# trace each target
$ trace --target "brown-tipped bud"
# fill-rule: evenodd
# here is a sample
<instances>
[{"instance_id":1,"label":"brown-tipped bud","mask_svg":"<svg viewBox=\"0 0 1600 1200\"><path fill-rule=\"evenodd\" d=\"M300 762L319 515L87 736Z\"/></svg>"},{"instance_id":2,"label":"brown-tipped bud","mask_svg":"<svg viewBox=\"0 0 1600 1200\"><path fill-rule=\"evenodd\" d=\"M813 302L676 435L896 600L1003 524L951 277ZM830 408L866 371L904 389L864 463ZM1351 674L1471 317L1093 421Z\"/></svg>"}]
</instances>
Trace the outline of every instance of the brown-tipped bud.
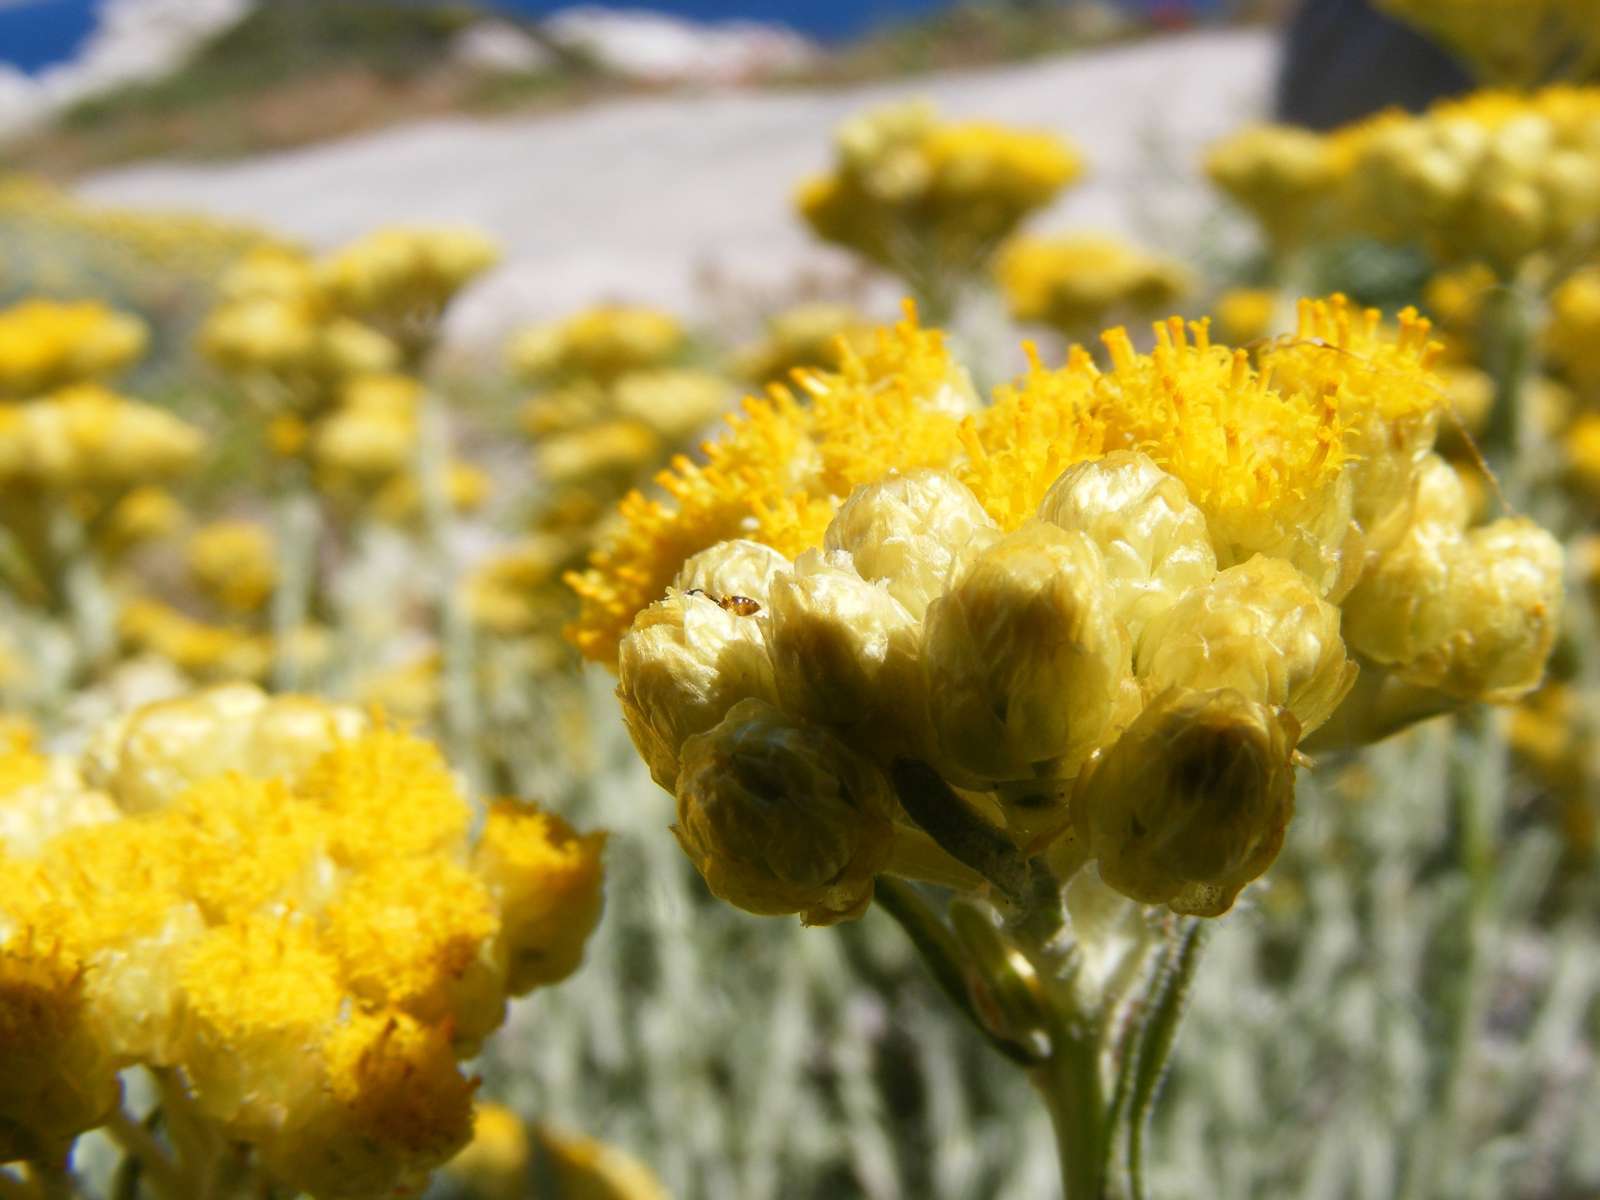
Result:
<instances>
[{"instance_id":1,"label":"brown-tipped bud","mask_svg":"<svg viewBox=\"0 0 1600 1200\"><path fill-rule=\"evenodd\" d=\"M1146 625L1191 588L1208 582L1216 575L1217 561L1203 513L1190 501L1183 483L1137 451L1115 451L1104 458L1076 465L1058 477L1041 504L1039 517L1059 527L1088 534L1102 553L1114 614L1120 619L1136 646Z\"/></svg>"},{"instance_id":2,"label":"brown-tipped bud","mask_svg":"<svg viewBox=\"0 0 1600 1200\"><path fill-rule=\"evenodd\" d=\"M1326 721L1354 682L1357 668L1347 659L1340 633L1340 610L1322 599L1303 575L1286 560L1258 555L1217 575L1211 583L1190 592L1149 625L1138 656L1138 673L1148 696L1173 688L1234 688L1256 702L1289 709L1305 731Z\"/></svg>"},{"instance_id":3,"label":"brown-tipped bud","mask_svg":"<svg viewBox=\"0 0 1600 1200\"><path fill-rule=\"evenodd\" d=\"M835 515L824 536L827 550L848 552L860 577L870 581L885 580L889 593L919 621L974 551L983 549L998 533L994 523L967 487L950 474L930 469L890 477L857 489Z\"/></svg>"},{"instance_id":4,"label":"brown-tipped bud","mask_svg":"<svg viewBox=\"0 0 1600 1200\"><path fill-rule=\"evenodd\" d=\"M797 717L864 734L859 745L881 759L919 748L924 727L920 651L921 626L883 586L862 580L842 553L826 557L813 550L801 556L793 571L777 575L772 582L766 632L777 692L785 709Z\"/></svg>"},{"instance_id":5,"label":"brown-tipped bud","mask_svg":"<svg viewBox=\"0 0 1600 1200\"><path fill-rule=\"evenodd\" d=\"M1507 518L1464 534L1452 523L1418 520L1345 602L1345 625L1351 644L1394 671L1408 683L1439 690L1459 699L1506 704L1537 688L1559 629L1564 555L1554 538L1525 518Z\"/></svg>"},{"instance_id":6,"label":"brown-tipped bud","mask_svg":"<svg viewBox=\"0 0 1600 1200\"><path fill-rule=\"evenodd\" d=\"M886 780L876 767L820 727L796 725L770 704L754 699L738 703L717 728L686 741L678 780L676 837L715 895L743 910L767 916L800 912L807 924L830 924L860 916L872 898L874 876L887 865L894 840L894 799Z\"/></svg>"},{"instance_id":7,"label":"brown-tipped bud","mask_svg":"<svg viewBox=\"0 0 1600 1200\"><path fill-rule=\"evenodd\" d=\"M1131 658L1126 635L1111 613L1101 555L1088 535L1033 521L981 554L948 592L930 607L925 628L924 661L934 738L942 758L961 771L990 781L1071 776L1108 732Z\"/></svg>"},{"instance_id":8,"label":"brown-tipped bud","mask_svg":"<svg viewBox=\"0 0 1600 1200\"><path fill-rule=\"evenodd\" d=\"M1079 834L1097 859L1104 883L1143 903L1164 903L1180 913L1219 916L1230 908L1241 889L1266 870L1278 853L1294 806L1294 748L1299 729L1292 715L1253 701L1236 690L1198 691L1174 689L1155 699L1139 718L1080 776L1074 798L1074 820Z\"/></svg>"},{"instance_id":9,"label":"brown-tipped bud","mask_svg":"<svg viewBox=\"0 0 1600 1200\"><path fill-rule=\"evenodd\" d=\"M686 738L713 728L736 702L751 697L775 700L772 667L757 617L725 607L705 592L672 592L663 600L640 612L620 645L618 695L627 727L655 782L672 791L677 777L679 754Z\"/></svg>"}]
</instances>

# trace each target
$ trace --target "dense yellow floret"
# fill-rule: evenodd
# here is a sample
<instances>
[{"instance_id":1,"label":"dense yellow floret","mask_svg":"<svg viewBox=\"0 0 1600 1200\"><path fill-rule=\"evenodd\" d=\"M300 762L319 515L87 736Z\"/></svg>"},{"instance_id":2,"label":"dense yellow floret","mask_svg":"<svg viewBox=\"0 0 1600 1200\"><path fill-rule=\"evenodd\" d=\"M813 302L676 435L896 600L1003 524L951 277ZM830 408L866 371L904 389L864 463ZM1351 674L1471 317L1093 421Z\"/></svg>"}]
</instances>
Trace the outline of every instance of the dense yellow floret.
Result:
<instances>
[{"instance_id":1,"label":"dense yellow floret","mask_svg":"<svg viewBox=\"0 0 1600 1200\"><path fill-rule=\"evenodd\" d=\"M69 303L31 299L0 312L0 397L24 398L65 386L98 380L121 371L143 353L147 340L147 329L138 318L115 312L96 301Z\"/></svg>"}]
</instances>

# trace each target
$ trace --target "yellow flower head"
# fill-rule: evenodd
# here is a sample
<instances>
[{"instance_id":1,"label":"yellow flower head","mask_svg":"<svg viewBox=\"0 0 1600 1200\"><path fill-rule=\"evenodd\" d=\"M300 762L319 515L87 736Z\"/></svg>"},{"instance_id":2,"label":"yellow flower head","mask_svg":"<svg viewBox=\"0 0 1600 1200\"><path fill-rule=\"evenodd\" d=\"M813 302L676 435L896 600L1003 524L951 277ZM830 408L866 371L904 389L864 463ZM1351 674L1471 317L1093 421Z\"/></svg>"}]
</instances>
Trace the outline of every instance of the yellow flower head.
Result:
<instances>
[{"instance_id":1,"label":"yellow flower head","mask_svg":"<svg viewBox=\"0 0 1600 1200\"><path fill-rule=\"evenodd\" d=\"M0 1072L0 1151L7 1156L65 1153L74 1135L101 1122L116 1095L114 1068L136 1064L172 1070L213 1135L257 1151L259 1166L291 1186L351 1198L417 1188L467 1137L473 1086L458 1066L503 1019L508 996L560 978L576 966L599 911L602 835L583 836L528 807L497 805L475 847L465 837L471 809L431 744L309 698L276 697L238 685L137 711L96 740L86 772L107 783L111 797L85 790L68 763L41 765L19 741L0 756L8 791L0 791L0 1047L11 1070ZM37 837L11 838L13 811L26 809Z\"/></svg>"},{"instance_id":2,"label":"yellow flower head","mask_svg":"<svg viewBox=\"0 0 1600 1200\"><path fill-rule=\"evenodd\" d=\"M1082 161L1072 147L1056 137L983 122L946 123L939 120L928 105L913 101L862 114L840 126L834 172L806 181L796 197L801 214L818 236L846 247L879 264L914 274L935 270L966 272L976 269L1002 239L1082 173Z\"/></svg>"},{"instance_id":3,"label":"yellow flower head","mask_svg":"<svg viewBox=\"0 0 1600 1200\"><path fill-rule=\"evenodd\" d=\"M349 245L317 265L317 281L337 309L353 316L386 320L436 317L465 285L498 263L501 251L483 235L465 228L383 228Z\"/></svg>"},{"instance_id":4,"label":"yellow flower head","mask_svg":"<svg viewBox=\"0 0 1600 1200\"><path fill-rule=\"evenodd\" d=\"M1039 322L1071 335L1102 323L1119 313L1141 314L1168 308L1190 285L1187 273L1181 265L1106 236L1082 235L1046 239L1023 236L1009 242L998 259L996 274L1013 316L1020 321Z\"/></svg>"},{"instance_id":5,"label":"yellow flower head","mask_svg":"<svg viewBox=\"0 0 1600 1200\"><path fill-rule=\"evenodd\" d=\"M0 398L22 399L74 384L92 382L115 374L139 358L147 343L147 329L140 319L113 311L98 302L65 303L31 299L0 312Z\"/></svg>"},{"instance_id":6,"label":"yellow flower head","mask_svg":"<svg viewBox=\"0 0 1600 1200\"><path fill-rule=\"evenodd\" d=\"M666 366L683 353L687 344L686 331L671 313L645 307L601 306L582 311L558 323L530 328L514 337L507 350L508 361L516 375L531 383L570 382L584 379L607 385L628 372Z\"/></svg>"},{"instance_id":7,"label":"yellow flower head","mask_svg":"<svg viewBox=\"0 0 1600 1200\"><path fill-rule=\"evenodd\" d=\"M241 520L222 520L207 524L194 532L188 541L187 556L189 571L196 584L225 608L235 612L254 612L265 604L277 585L277 552L272 534L258 523Z\"/></svg>"}]
</instances>

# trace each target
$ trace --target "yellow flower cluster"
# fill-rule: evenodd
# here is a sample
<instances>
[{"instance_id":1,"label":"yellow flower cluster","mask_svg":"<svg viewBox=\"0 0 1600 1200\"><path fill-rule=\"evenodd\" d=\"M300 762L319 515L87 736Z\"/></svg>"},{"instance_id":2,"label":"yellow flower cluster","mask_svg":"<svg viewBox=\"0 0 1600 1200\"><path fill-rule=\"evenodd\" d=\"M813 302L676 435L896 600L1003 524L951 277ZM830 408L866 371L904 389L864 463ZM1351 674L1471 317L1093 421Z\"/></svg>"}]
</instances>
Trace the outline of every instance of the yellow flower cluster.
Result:
<instances>
[{"instance_id":1,"label":"yellow flower cluster","mask_svg":"<svg viewBox=\"0 0 1600 1200\"><path fill-rule=\"evenodd\" d=\"M886 106L857 116L842 124L836 136L834 169L804 182L796 199L802 216L818 235L885 267L918 277L935 270L963 273L973 271L1029 214L1044 206L1082 173L1082 162L1074 149L1056 136L981 122L943 122L927 102L914 101Z\"/></svg>"},{"instance_id":2,"label":"yellow flower cluster","mask_svg":"<svg viewBox=\"0 0 1600 1200\"><path fill-rule=\"evenodd\" d=\"M468 839L471 812L434 747L348 709L233 685L141 709L103 730L80 762L46 761L17 743L0 754L0 1045L0 1160L59 1157L77 1134L103 1123L118 1100L117 1071L135 1064L161 1069L163 1101L255 1152L263 1176L319 1197L367 1197L414 1190L469 1138L474 1084L458 1066L502 1020L506 998L561 979L576 967L600 906L601 835L577 836L557 818L509 801L493 805L478 837Z\"/></svg>"},{"instance_id":3,"label":"yellow flower cluster","mask_svg":"<svg viewBox=\"0 0 1600 1200\"><path fill-rule=\"evenodd\" d=\"M1594 0L1379 0L1380 7L1431 35L1467 61L1485 83L1527 88L1558 76L1574 80L1591 79L1600 74L1600 4Z\"/></svg>"},{"instance_id":4,"label":"yellow flower cluster","mask_svg":"<svg viewBox=\"0 0 1600 1200\"><path fill-rule=\"evenodd\" d=\"M606 384L629 372L672 365L685 353L688 335L672 314L649 308L606 305L588 309L559 322L528 328L514 337L508 348L508 358L514 373L530 384L544 385L582 381Z\"/></svg>"},{"instance_id":5,"label":"yellow flower cluster","mask_svg":"<svg viewBox=\"0 0 1600 1200\"><path fill-rule=\"evenodd\" d=\"M1485 91L1437 103L1421 115L1386 113L1338 132L1329 143L1329 153L1338 164L1345 220L1380 237L1424 242L1442 262L1481 260L1508 276L1535 253L1562 254L1584 249L1600 216L1600 88L1551 87L1529 95Z\"/></svg>"},{"instance_id":6,"label":"yellow flower cluster","mask_svg":"<svg viewBox=\"0 0 1600 1200\"><path fill-rule=\"evenodd\" d=\"M249 384L261 402L273 410L313 418L334 402L344 381L356 375L388 371L399 365L400 351L391 339L338 307L319 280L315 261L297 252L269 247L247 255L222 279L221 301L199 332L199 349L219 369Z\"/></svg>"},{"instance_id":7,"label":"yellow flower cluster","mask_svg":"<svg viewBox=\"0 0 1600 1200\"><path fill-rule=\"evenodd\" d=\"M1327 139L1313 132L1289 126L1253 124L1214 144L1205 155L1204 169L1212 182L1256 219L1271 246L1279 253L1296 247L1316 228L1320 210L1337 181L1336 167L1328 151Z\"/></svg>"},{"instance_id":8,"label":"yellow flower cluster","mask_svg":"<svg viewBox=\"0 0 1600 1200\"><path fill-rule=\"evenodd\" d=\"M1562 552L1550 536L1520 518L1469 531L1459 477L1430 451L1444 402L1427 321L1405 312L1395 333L1338 298L1301 304L1298 333L1251 354L1211 343L1205 323L1157 325L1154 351L1139 355L1122 329L1107 333L1108 369L1076 349L1060 369L1035 368L981 410L936 336L907 321L838 372L807 376L809 407L782 393L750 405L703 467L684 463L662 479L668 500L633 497L623 510L629 529L575 583L587 602L575 635L591 657L606 658L613 630L632 618L618 647L619 695L630 731L655 779L678 796L678 837L717 895L754 912L801 912L814 923L856 916L871 898L874 878L907 852L904 764L923 764L996 819L1027 854L1055 844L1097 861L1102 878L1132 898L1202 915L1220 915L1274 857L1292 808L1295 745L1329 723L1346 742L1383 733L1372 712L1343 709L1358 672L1436 704L1513 699L1536 686L1557 630Z\"/></svg>"},{"instance_id":9,"label":"yellow flower cluster","mask_svg":"<svg viewBox=\"0 0 1600 1200\"><path fill-rule=\"evenodd\" d=\"M27 399L65 386L101 380L120 372L143 355L148 331L140 319L111 310L97 301L65 303L35 298L0 311L0 399Z\"/></svg>"},{"instance_id":10,"label":"yellow flower cluster","mask_svg":"<svg viewBox=\"0 0 1600 1200\"><path fill-rule=\"evenodd\" d=\"M1014 319L1039 323L1071 335L1090 327L1101 327L1120 314L1144 314L1168 307L1190 287L1189 275L1180 264L1106 236L1083 235L1048 238L1020 236L1003 248L996 267L997 278Z\"/></svg>"},{"instance_id":11,"label":"yellow flower cluster","mask_svg":"<svg viewBox=\"0 0 1600 1200\"><path fill-rule=\"evenodd\" d=\"M499 263L500 252L493 242L472 229L392 227L378 230L337 251L317 265L318 284L337 309L378 325L404 341L414 326L433 323L462 288Z\"/></svg>"},{"instance_id":12,"label":"yellow flower cluster","mask_svg":"<svg viewBox=\"0 0 1600 1200\"><path fill-rule=\"evenodd\" d=\"M1550 317L1545 333L1545 348L1554 367L1590 401L1600 400L1600 267L1574 273L1550 297Z\"/></svg>"}]
</instances>

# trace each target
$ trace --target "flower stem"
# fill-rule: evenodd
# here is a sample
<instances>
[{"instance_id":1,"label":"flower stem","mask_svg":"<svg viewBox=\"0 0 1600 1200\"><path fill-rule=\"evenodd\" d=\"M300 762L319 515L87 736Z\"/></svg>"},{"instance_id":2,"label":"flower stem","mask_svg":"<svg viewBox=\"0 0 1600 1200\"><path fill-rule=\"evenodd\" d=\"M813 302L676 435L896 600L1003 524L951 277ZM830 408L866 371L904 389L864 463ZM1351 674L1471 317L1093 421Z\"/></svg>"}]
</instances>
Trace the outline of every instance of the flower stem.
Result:
<instances>
[{"instance_id":1,"label":"flower stem","mask_svg":"<svg viewBox=\"0 0 1600 1200\"><path fill-rule=\"evenodd\" d=\"M72 628L77 651L80 677L90 677L109 661L115 642L114 606L98 567L83 524L67 497L58 497L52 505L48 520L48 535L53 559L60 581L59 589Z\"/></svg>"},{"instance_id":2,"label":"flower stem","mask_svg":"<svg viewBox=\"0 0 1600 1200\"><path fill-rule=\"evenodd\" d=\"M105 1127L106 1131L122 1148L127 1155L137 1160L145 1176L159 1194L169 1200L184 1200L186 1189L175 1162L170 1155L145 1126L119 1106L112 1113Z\"/></svg>"},{"instance_id":3,"label":"flower stem","mask_svg":"<svg viewBox=\"0 0 1600 1200\"><path fill-rule=\"evenodd\" d=\"M1494 383L1494 400L1480 444L1488 467L1501 482L1510 500L1516 504L1525 488L1523 459L1531 444L1525 389L1536 368L1537 300L1531 292L1514 282L1508 282L1486 293L1480 320L1484 364Z\"/></svg>"},{"instance_id":4,"label":"flower stem","mask_svg":"<svg viewBox=\"0 0 1600 1200\"><path fill-rule=\"evenodd\" d=\"M276 508L276 531L279 547L280 576L272 598L270 617L273 640L273 683L275 691L288 692L303 686L300 637L309 613L314 582L319 520L306 469L298 460L281 464L285 477L281 483Z\"/></svg>"},{"instance_id":5,"label":"flower stem","mask_svg":"<svg viewBox=\"0 0 1600 1200\"><path fill-rule=\"evenodd\" d=\"M1104 1200L1107 1194L1106 1147L1110 1132L1099 1067L1100 1043L1098 1024L1064 1018L1051 1031L1051 1056L1046 1062L1028 1072L1049 1113L1056 1140L1061 1171L1063 1200Z\"/></svg>"},{"instance_id":6,"label":"flower stem","mask_svg":"<svg viewBox=\"0 0 1600 1200\"><path fill-rule=\"evenodd\" d=\"M443 722L451 760L465 775L473 791L480 794L487 780L481 754L481 732L475 683L473 627L461 593L451 535L452 513L448 485L450 435L447 414L433 393L426 393L422 402L419 426L417 467L425 547L434 586L433 599L441 644Z\"/></svg>"}]
</instances>

